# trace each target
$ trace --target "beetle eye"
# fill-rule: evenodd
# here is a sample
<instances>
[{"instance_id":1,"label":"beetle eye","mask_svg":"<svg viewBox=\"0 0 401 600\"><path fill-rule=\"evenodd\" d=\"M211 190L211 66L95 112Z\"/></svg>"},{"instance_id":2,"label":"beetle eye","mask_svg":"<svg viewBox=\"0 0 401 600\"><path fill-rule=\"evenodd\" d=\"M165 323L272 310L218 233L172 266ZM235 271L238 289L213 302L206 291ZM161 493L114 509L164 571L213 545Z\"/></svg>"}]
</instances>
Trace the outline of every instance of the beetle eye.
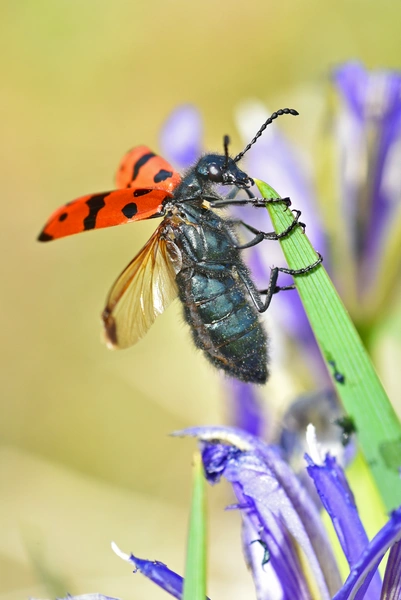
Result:
<instances>
[{"instance_id":1,"label":"beetle eye","mask_svg":"<svg viewBox=\"0 0 401 600\"><path fill-rule=\"evenodd\" d=\"M208 170L208 175L210 180L216 182L222 182L223 180L223 174L221 168L217 165L213 163L209 165Z\"/></svg>"}]
</instances>

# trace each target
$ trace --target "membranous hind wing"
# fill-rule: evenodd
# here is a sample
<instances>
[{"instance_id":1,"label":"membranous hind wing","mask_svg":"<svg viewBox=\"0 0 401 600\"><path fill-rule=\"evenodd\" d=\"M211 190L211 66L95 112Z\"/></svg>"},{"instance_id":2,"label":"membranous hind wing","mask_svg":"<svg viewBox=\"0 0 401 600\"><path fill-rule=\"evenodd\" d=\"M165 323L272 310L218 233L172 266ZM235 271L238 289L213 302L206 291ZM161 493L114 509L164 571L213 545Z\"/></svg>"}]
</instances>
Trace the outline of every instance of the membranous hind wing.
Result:
<instances>
[{"instance_id":1,"label":"membranous hind wing","mask_svg":"<svg viewBox=\"0 0 401 600\"><path fill-rule=\"evenodd\" d=\"M163 224L161 224L154 234L138 254L122 273L114 284L108 297L106 307L102 314L107 345L112 348L126 348L134 344L145 335L158 315L162 313L177 295L176 274L180 271L182 263L180 251L173 241L163 236Z\"/></svg>"},{"instance_id":2,"label":"membranous hind wing","mask_svg":"<svg viewBox=\"0 0 401 600\"><path fill-rule=\"evenodd\" d=\"M181 176L166 160L152 152L147 146L138 146L129 151L123 158L120 163L116 176L116 188L139 187L147 188L146 187L172 192L178 185L181 181Z\"/></svg>"},{"instance_id":3,"label":"membranous hind wing","mask_svg":"<svg viewBox=\"0 0 401 600\"><path fill-rule=\"evenodd\" d=\"M97 194L92 194L81 197L63 206L53 213L38 237L39 241L47 241L94 229L109 227L130 222L161 216L164 202L172 197L172 193L160 189L138 188L129 188Z\"/></svg>"}]
</instances>

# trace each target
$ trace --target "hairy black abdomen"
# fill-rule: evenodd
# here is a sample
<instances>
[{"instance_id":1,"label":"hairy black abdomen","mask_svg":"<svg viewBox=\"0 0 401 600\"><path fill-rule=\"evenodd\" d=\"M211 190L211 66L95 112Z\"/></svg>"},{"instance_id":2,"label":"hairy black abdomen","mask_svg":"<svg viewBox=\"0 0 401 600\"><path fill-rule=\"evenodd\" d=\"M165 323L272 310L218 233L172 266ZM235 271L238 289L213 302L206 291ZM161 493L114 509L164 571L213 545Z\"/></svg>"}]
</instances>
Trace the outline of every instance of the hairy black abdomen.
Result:
<instances>
[{"instance_id":1,"label":"hairy black abdomen","mask_svg":"<svg viewBox=\"0 0 401 600\"><path fill-rule=\"evenodd\" d=\"M226 268L216 272L199 269L194 266L179 273L176 278L180 298L184 306L184 315L191 328L195 344L202 350L213 365L223 370L230 376L246 382L265 384L268 376L267 363L267 338L259 319L259 315L242 285Z\"/></svg>"}]
</instances>

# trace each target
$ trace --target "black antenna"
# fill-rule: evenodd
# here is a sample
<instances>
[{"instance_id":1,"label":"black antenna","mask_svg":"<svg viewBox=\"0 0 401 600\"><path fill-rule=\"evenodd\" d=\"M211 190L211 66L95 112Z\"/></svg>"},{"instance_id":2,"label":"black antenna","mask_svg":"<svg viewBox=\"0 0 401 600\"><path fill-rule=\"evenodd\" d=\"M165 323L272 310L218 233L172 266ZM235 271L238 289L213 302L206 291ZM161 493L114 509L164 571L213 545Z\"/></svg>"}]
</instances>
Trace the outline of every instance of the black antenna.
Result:
<instances>
[{"instance_id":1,"label":"black antenna","mask_svg":"<svg viewBox=\"0 0 401 600\"><path fill-rule=\"evenodd\" d=\"M289 114L296 116L300 114L294 109L285 108L277 111L272 114L260 128L255 136L242 152L241 152L234 158L234 162L238 162L243 156L259 138L267 127L275 119L282 115Z\"/></svg>"},{"instance_id":2,"label":"black antenna","mask_svg":"<svg viewBox=\"0 0 401 600\"><path fill-rule=\"evenodd\" d=\"M228 148L230 141L230 139L228 135L224 135L223 140L224 151L225 155L225 159L224 168L227 168L228 164L229 155L228 152Z\"/></svg>"}]
</instances>

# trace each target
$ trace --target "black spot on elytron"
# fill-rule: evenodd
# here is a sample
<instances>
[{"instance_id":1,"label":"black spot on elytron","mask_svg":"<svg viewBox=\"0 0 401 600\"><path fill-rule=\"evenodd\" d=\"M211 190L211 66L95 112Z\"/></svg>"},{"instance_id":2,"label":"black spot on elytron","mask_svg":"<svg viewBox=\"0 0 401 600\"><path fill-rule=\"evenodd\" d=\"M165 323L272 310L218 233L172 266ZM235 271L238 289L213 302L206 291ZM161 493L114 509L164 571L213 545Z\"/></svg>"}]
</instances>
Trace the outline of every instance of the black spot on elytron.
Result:
<instances>
[{"instance_id":1,"label":"black spot on elytron","mask_svg":"<svg viewBox=\"0 0 401 600\"><path fill-rule=\"evenodd\" d=\"M61 222L65 220L68 216L68 214L69 213L66 212L62 213L59 217L59 221Z\"/></svg>"},{"instance_id":2,"label":"black spot on elytron","mask_svg":"<svg viewBox=\"0 0 401 600\"><path fill-rule=\"evenodd\" d=\"M140 170L149 160L155 156L157 156L153 153L148 153L146 154L145 154L134 164L133 169L132 177L132 181L134 181L138 175Z\"/></svg>"},{"instance_id":3,"label":"black spot on elytron","mask_svg":"<svg viewBox=\"0 0 401 600\"><path fill-rule=\"evenodd\" d=\"M83 222L84 230L88 230L96 228L96 219L99 212L105 205L105 199L110 193L106 193L104 194L98 194L91 197L86 203L88 206L90 211L88 215Z\"/></svg>"},{"instance_id":4,"label":"black spot on elytron","mask_svg":"<svg viewBox=\"0 0 401 600\"><path fill-rule=\"evenodd\" d=\"M138 189L134 191L133 196L136 197L140 197L140 196L148 194L154 190L148 189Z\"/></svg>"},{"instance_id":5,"label":"black spot on elytron","mask_svg":"<svg viewBox=\"0 0 401 600\"><path fill-rule=\"evenodd\" d=\"M173 173L173 172L162 169L153 177L155 183L160 183L158 182L164 181L169 178L172 177Z\"/></svg>"},{"instance_id":6,"label":"black spot on elytron","mask_svg":"<svg viewBox=\"0 0 401 600\"><path fill-rule=\"evenodd\" d=\"M131 218L137 213L137 207L136 203L129 203L123 207L122 212L126 218L130 219Z\"/></svg>"},{"instance_id":7,"label":"black spot on elytron","mask_svg":"<svg viewBox=\"0 0 401 600\"><path fill-rule=\"evenodd\" d=\"M43 231L42 231L38 237L38 241L45 242L53 240L53 236L52 236L48 234Z\"/></svg>"}]
</instances>

